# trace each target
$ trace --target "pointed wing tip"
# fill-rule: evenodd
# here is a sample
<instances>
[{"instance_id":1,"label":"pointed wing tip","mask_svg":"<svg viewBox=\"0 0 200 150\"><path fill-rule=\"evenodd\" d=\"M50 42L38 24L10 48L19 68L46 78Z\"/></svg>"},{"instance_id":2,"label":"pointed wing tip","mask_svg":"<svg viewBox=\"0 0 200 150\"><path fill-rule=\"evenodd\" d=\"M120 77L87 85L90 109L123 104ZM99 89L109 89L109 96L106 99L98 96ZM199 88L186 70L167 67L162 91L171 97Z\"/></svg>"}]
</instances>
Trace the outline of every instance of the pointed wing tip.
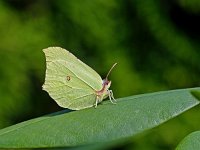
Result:
<instances>
[{"instance_id":1,"label":"pointed wing tip","mask_svg":"<svg viewBox=\"0 0 200 150\"><path fill-rule=\"evenodd\" d=\"M64 48L57 46L51 46L53 47L48 47L41 50L45 53L49 51L57 49L58 50L66 50Z\"/></svg>"},{"instance_id":2,"label":"pointed wing tip","mask_svg":"<svg viewBox=\"0 0 200 150\"><path fill-rule=\"evenodd\" d=\"M51 49L49 48L54 48L52 47L48 47L41 50L45 53L46 53Z\"/></svg>"},{"instance_id":3,"label":"pointed wing tip","mask_svg":"<svg viewBox=\"0 0 200 150\"><path fill-rule=\"evenodd\" d=\"M49 50L51 50L49 49L54 47L48 47L41 50L44 52L45 52Z\"/></svg>"}]
</instances>

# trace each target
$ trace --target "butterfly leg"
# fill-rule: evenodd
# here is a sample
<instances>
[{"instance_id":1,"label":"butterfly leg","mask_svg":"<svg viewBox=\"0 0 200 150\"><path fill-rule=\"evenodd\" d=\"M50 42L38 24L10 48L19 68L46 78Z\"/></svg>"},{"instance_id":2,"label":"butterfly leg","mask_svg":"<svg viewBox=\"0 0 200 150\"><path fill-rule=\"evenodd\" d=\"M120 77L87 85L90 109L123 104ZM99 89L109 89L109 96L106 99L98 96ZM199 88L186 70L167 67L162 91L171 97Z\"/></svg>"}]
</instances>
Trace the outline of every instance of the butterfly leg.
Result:
<instances>
[{"instance_id":1,"label":"butterfly leg","mask_svg":"<svg viewBox=\"0 0 200 150\"><path fill-rule=\"evenodd\" d=\"M110 90L110 94L112 99L116 102L116 99L114 97L113 92L114 91Z\"/></svg>"},{"instance_id":2,"label":"butterfly leg","mask_svg":"<svg viewBox=\"0 0 200 150\"><path fill-rule=\"evenodd\" d=\"M115 104L117 103L113 102L113 100L116 101L114 98L112 90L108 90L108 95L111 102L111 103Z\"/></svg>"},{"instance_id":3,"label":"butterfly leg","mask_svg":"<svg viewBox=\"0 0 200 150\"><path fill-rule=\"evenodd\" d=\"M101 98L97 95L96 100L94 105L96 109L97 107L97 105L100 99Z\"/></svg>"}]
</instances>

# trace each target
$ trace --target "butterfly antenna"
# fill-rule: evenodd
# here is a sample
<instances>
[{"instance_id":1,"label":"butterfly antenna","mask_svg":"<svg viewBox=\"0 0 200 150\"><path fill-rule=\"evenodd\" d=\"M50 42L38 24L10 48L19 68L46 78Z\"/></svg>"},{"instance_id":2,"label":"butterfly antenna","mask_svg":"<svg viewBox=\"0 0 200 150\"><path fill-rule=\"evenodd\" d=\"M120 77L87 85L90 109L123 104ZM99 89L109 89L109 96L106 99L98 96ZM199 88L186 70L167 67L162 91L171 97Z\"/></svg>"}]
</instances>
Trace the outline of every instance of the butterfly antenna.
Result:
<instances>
[{"instance_id":1,"label":"butterfly antenna","mask_svg":"<svg viewBox=\"0 0 200 150\"><path fill-rule=\"evenodd\" d=\"M107 79L112 70L117 64L116 62L114 65L113 63L113 65L110 69L106 77L106 79Z\"/></svg>"}]
</instances>

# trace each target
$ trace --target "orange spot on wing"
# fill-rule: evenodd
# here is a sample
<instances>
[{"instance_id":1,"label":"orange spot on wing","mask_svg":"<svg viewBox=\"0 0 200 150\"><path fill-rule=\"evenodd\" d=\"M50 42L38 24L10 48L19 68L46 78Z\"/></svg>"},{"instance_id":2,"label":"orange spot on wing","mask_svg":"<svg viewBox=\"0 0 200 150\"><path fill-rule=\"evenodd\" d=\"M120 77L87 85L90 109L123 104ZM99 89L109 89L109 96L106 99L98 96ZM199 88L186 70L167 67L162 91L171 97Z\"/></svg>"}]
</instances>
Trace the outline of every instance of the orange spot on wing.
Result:
<instances>
[{"instance_id":1,"label":"orange spot on wing","mask_svg":"<svg viewBox=\"0 0 200 150\"><path fill-rule=\"evenodd\" d=\"M67 81L70 81L71 80L70 76L67 76Z\"/></svg>"}]
</instances>

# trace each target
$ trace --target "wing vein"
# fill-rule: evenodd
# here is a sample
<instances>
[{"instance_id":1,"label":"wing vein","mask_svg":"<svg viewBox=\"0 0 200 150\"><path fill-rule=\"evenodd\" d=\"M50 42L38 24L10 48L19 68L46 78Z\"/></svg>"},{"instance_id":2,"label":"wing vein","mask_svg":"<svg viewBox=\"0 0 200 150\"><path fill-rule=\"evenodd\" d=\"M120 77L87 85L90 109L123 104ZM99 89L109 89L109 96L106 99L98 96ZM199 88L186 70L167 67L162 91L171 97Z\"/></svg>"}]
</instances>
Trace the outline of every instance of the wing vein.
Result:
<instances>
[{"instance_id":1,"label":"wing vein","mask_svg":"<svg viewBox=\"0 0 200 150\"><path fill-rule=\"evenodd\" d=\"M85 95L84 95L76 98L72 100L76 100L90 95L96 95L93 93ZM70 103L69 104L68 106L71 106L74 102ZM77 104L77 101L76 102Z\"/></svg>"},{"instance_id":2,"label":"wing vein","mask_svg":"<svg viewBox=\"0 0 200 150\"><path fill-rule=\"evenodd\" d=\"M70 72L74 74L76 77L87 85L94 90L95 90L93 87L84 80L76 75L73 71L68 68L67 68ZM66 63L65 60L64 62ZM69 61L68 63L70 63ZM72 63L71 62L71 64L72 64Z\"/></svg>"}]
</instances>

